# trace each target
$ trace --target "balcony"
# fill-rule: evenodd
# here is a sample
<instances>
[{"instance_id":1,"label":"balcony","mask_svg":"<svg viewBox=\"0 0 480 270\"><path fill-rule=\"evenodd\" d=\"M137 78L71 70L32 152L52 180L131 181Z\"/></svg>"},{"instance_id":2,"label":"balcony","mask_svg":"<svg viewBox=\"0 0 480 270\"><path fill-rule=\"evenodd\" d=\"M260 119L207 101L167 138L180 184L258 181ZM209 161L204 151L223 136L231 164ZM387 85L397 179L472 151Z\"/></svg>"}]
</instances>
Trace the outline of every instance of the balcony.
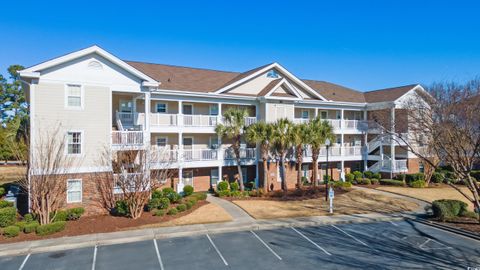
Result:
<instances>
[{"instance_id":1,"label":"balcony","mask_svg":"<svg viewBox=\"0 0 480 270\"><path fill-rule=\"evenodd\" d=\"M328 150L329 157L345 157L350 158L348 157L354 158L356 159L362 155L362 147L360 146L347 146L343 147L337 146L332 146L334 147L329 147L329 152ZM313 157L312 156L312 150L310 146L307 146L304 150L304 157L309 158ZM319 153L319 157L324 158L326 158L327 152L327 151L326 147L322 147Z\"/></svg>"},{"instance_id":2,"label":"balcony","mask_svg":"<svg viewBox=\"0 0 480 270\"><path fill-rule=\"evenodd\" d=\"M256 157L256 148L241 148L240 151L240 159L255 159ZM224 159L228 160L232 160L235 159L235 155L233 149L229 148L227 148L226 150L225 148Z\"/></svg>"},{"instance_id":3,"label":"balcony","mask_svg":"<svg viewBox=\"0 0 480 270\"><path fill-rule=\"evenodd\" d=\"M143 147L144 143L144 136L143 131L112 131L111 134L111 138L112 146L115 148L120 148L131 149Z\"/></svg>"},{"instance_id":4,"label":"balcony","mask_svg":"<svg viewBox=\"0 0 480 270\"><path fill-rule=\"evenodd\" d=\"M150 125L152 129L162 129L170 127L183 127L188 128L192 127L197 128L208 128L210 132L213 132L213 128L219 123L223 123L223 117L218 116L204 115L188 115L174 114L154 113L150 113ZM248 126L252 124L257 122L256 117L245 117L245 125ZM138 117L143 119L144 115L143 113L140 113Z\"/></svg>"},{"instance_id":5,"label":"balcony","mask_svg":"<svg viewBox=\"0 0 480 270\"><path fill-rule=\"evenodd\" d=\"M328 122L329 122L332 127L337 131L342 129L346 131L354 131L354 132L366 130L367 126L365 121L361 120L350 120L330 119L323 119ZM303 123L307 123L312 119L304 118L294 118L293 122L298 124Z\"/></svg>"}]
</instances>

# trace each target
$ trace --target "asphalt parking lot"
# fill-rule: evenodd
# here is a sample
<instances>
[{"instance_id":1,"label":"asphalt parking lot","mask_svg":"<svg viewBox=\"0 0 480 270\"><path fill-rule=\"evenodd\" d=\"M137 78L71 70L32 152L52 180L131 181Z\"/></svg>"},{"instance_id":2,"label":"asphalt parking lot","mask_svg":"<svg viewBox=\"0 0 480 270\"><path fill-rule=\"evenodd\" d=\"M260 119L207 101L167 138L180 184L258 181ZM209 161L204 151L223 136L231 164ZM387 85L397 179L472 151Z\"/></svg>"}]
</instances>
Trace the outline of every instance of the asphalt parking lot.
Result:
<instances>
[{"instance_id":1,"label":"asphalt parking lot","mask_svg":"<svg viewBox=\"0 0 480 270\"><path fill-rule=\"evenodd\" d=\"M239 232L145 241L123 244L94 247L56 252L24 255L15 257L0 257L0 270L18 269L87 269L91 270L112 269L159 269L163 270L176 269L184 270L191 269L355 269L469 269L480 268L480 242L411 221L332 225L328 226L297 228L285 228L272 230Z\"/></svg>"}]
</instances>

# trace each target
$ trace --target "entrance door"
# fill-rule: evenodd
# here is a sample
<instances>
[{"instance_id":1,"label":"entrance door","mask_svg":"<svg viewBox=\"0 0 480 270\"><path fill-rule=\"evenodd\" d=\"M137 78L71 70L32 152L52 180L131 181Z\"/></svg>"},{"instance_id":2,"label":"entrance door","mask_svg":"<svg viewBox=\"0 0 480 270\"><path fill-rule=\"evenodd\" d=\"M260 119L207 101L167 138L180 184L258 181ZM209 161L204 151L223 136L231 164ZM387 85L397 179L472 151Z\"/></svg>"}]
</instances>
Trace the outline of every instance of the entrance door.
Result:
<instances>
[{"instance_id":1,"label":"entrance door","mask_svg":"<svg viewBox=\"0 0 480 270\"><path fill-rule=\"evenodd\" d=\"M183 106L182 111L184 115L192 115L193 113L193 105L191 104L183 104Z\"/></svg>"},{"instance_id":2,"label":"entrance door","mask_svg":"<svg viewBox=\"0 0 480 270\"><path fill-rule=\"evenodd\" d=\"M184 185L188 185L193 186L193 171L191 170L183 170L182 176L182 180L184 184Z\"/></svg>"},{"instance_id":3,"label":"entrance door","mask_svg":"<svg viewBox=\"0 0 480 270\"><path fill-rule=\"evenodd\" d=\"M184 156L185 160L193 160L193 138L191 137L185 137L183 138L183 142Z\"/></svg>"}]
</instances>

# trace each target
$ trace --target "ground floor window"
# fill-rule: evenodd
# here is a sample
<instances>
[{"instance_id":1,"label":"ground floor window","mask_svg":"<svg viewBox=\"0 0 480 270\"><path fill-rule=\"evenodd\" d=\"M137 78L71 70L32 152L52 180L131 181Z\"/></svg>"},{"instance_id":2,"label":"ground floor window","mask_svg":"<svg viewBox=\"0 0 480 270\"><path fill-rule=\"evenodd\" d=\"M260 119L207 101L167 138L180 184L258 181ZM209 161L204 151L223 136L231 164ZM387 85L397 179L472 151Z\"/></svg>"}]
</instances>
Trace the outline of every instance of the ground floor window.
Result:
<instances>
[{"instance_id":1,"label":"ground floor window","mask_svg":"<svg viewBox=\"0 0 480 270\"><path fill-rule=\"evenodd\" d=\"M421 161L421 163L419 163L419 171L420 173L424 173L425 167L424 169L424 165Z\"/></svg>"},{"instance_id":2,"label":"ground floor window","mask_svg":"<svg viewBox=\"0 0 480 270\"><path fill-rule=\"evenodd\" d=\"M182 176L182 180L184 184L185 185L189 185L193 186L193 170L183 170Z\"/></svg>"},{"instance_id":3,"label":"ground floor window","mask_svg":"<svg viewBox=\"0 0 480 270\"><path fill-rule=\"evenodd\" d=\"M82 202L82 180L80 179L68 179L67 182L67 203L75 203Z\"/></svg>"},{"instance_id":4,"label":"ground floor window","mask_svg":"<svg viewBox=\"0 0 480 270\"><path fill-rule=\"evenodd\" d=\"M243 183L247 183L248 182L248 178L247 171L248 171L246 167L242 167L242 174L243 180L242 178Z\"/></svg>"},{"instance_id":5,"label":"ground floor window","mask_svg":"<svg viewBox=\"0 0 480 270\"><path fill-rule=\"evenodd\" d=\"M210 181L211 185L216 185L219 181L219 170L217 169L211 169L210 174Z\"/></svg>"}]
</instances>

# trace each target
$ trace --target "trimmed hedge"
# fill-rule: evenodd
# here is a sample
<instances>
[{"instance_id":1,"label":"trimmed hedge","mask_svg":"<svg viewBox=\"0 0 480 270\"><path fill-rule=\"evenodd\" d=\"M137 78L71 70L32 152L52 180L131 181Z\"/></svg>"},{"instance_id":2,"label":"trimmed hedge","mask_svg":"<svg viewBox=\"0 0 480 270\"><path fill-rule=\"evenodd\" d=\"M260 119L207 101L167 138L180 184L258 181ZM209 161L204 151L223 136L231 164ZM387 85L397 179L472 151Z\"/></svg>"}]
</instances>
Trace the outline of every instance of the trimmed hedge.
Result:
<instances>
[{"instance_id":1,"label":"trimmed hedge","mask_svg":"<svg viewBox=\"0 0 480 270\"><path fill-rule=\"evenodd\" d=\"M50 213L50 219L54 222L62 221L66 221L68 216L67 212L63 210L57 210L56 212L52 213Z\"/></svg>"},{"instance_id":2,"label":"trimmed hedge","mask_svg":"<svg viewBox=\"0 0 480 270\"><path fill-rule=\"evenodd\" d=\"M445 178L444 174L443 174L439 172L435 172L432 174L431 181L434 183L440 183L444 182Z\"/></svg>"},{"instance_id":3,"label":"trimmed hedge","mask_svg":"<svg viewBox=\"0 0 480 270\"><path fill-rule=\"evenodd\" d=\"M6 194L6 191L4 187L0 187L0 197L1 197Z\"/></svg>"},{"instance_id":4,"label":"trimmed hedge","mask_svg":"<svg viewBox=\"0 0 480 270\"><path fill-rule=\"evenodd\" d=\"M424 188L426 184L427 183L423 180L415 180L417 181L410 182L409 185L410 187L415 188Z\"/></svg>"},{"instance_id":5,"label":"trimmed hedge","mask_svg":"<svg viewBox=\"0 0 480 270\"><path fill-rule=\"evenodd\" d=\"M190 196L192 193L193 195L194 189L191 185L187 185L185 186L184 186L183 190L184 196Z\"/></svg>"},{"instance_id":6,"label":"trimmed hedge","mask_svg":"<svg viewBox=\"0 0 480 270\"><path fill-rule=\"evenodd\" d=\"M219 190L221 191L217 191L217 196L220 197L227 197L231 196L231 191L229 190Z\"/></svg>"},{"instance_id":7,"label":"trimmed hedge","mask_svg":"<svg viewBox=\"0 0 480 270\"><path fill-rule=\"evenodd\" d=\"M16 209L13 207L6 207L0 209L0 227L6 227L14 224L16 220Z\"/></svg>"},{"instance_id":8,"label":"trimmed hedge","mask_svg":"<svg viewBox=\"0 0 480 270\"><path fill-rule=\"evenodd\" d=\"M373 178L373 175L374 173L370 171L365 171L364 174L365 178L369 178L369 179Z\"/></svg>"},{"instance_id":9,"label":"trimmed hedge","mask_svg":"<svg viewBox=\"0 0 480 270\"><path fill-rule=\"evenodd\" d=\"M131 213L129 213L129 209L126 201L124 200L119 200L115 202L115 205L114 214L121 216L127 216Z\"/></svg>"},{"instance_id":10,"label":"trimmed hedge","mask_svg":"<svg viewBox=\"0 0 480 270\"><path fill-rule=\"evenodd\" d=\"M49 224L41 225L36 228L36 231L37 235L43 236L52 234L64 230L66 225L66 221L57 221L59 222L54 222Z\"/></svg>"},{"instance_id":11,"label":"trimmed hedge","mask_svg":"<svg viewBox=\"0 0 480 270\"><path fill-rule=\"evenodd\" d=\"M35 232L37 227L41 225L37 222L39 221L32 221L27 223L26 223L24 227L23 231L28 234L28 233Z\"/></svg>"},{"instance_id":12,"label":"trimmed hedge","mask_svg":"<svg viewBox=\"0 0 480 270\"><path fill-rule=\"evenodd\" d=\"M234 181L235 182L230 183L230 191L235 192L239 190L240 190L240 188L238 182Z\"/></svg>"},{"instance_id":13,"label":"trimmed hedge","mask_svg":"<svg viewBox=\"0 0 480 270\"><path fill-rule=\"evenodd\" d=\"M207 193L203 192L198 192L191 195L192 198L196 198L199 202L201 200L206 200L207 198Z\"/></svg>"},{"instance_id":14,"label":"trimmed hedge","mask_svg":"<svg viewBox=\"0 0 480 270\"><path fill-rule=\"evenodd\" d=\"M375 178L372 178L371 180L371 184L376 185L380 184L379 183L379 179Z\"/></svg>"},{"instance_id":15,"label":"trimmed hedge","mask_svg":"<svg viewBox=\"0 0 480 270\"><path fill-rule=\"evenodd\" d=\"M66 210L67 214L67 220L70 221L77 220L84 214L85 210L83 207L78 207L74 208L71 208Z\"/></svg>"},{"instance_id":16,"label":"trimmed hedge","mask_svg":"<svg viewBox=\"0 0 480 270\"><path fill-rule=\"evenodd\" d=\"M373 181L373 179L380 180L381 178L381 174L377 172L378 173L374 173L371 178Z\"/></svg>"},{"instance_id":17,"label":"trimmed hedge","mask_svg":"<svg viewBox=\"0 0 480 270\"><path fill-rule=\"evenodd\" d=\"M152 193L152 199L156 198L160 198L164 197L164 195L162 191L160 190L154 190Z\"/></svg>"},{"instance_id":18,"label":"trimmed hedge","mask_svg":"<svg viewBox=\"0 0 480 270\"><path fill-rule=\"evenodd\" d=\"M160 203L161 198L153 198L149 200L147 204L147 210L149 211L153 211L151 210L157 209Z\"/></svg>"},{"instance_id":19,"label":"trimmed hedge","mask_svg":"<svg viewBox=\"0 0 480 270\"><path fill-rule=\"evenodd\" d=\"M382 179L378 181L381 183L379 184L383 185L400 186L404 186L404 182L400 180L386 179Z\"/></svg>"},{"instance_id":20,"label":"trimmed hedge","mask_svg":"<svg viewBox=\"0 0 480 270\"><path fill-rule=\"evenodd\" d=\"M193 207L194 203L192 201L189 201L185 202L185 204L187 209L191 209Z\"/></svg>"},{"instance_id":21,"label":"trimmed hedge","mask_svg":"<svg viewBox=\"0 0 480 270\"><path fill-rule=\"evenodd\" d=\"M444 199L442 200L437 200L433 201L432 206L433 213L435 217L443 221L454 218L458 216L460 216L469 211L467 209L468 205L465 202L457 200L452 200Z\"/></svg>"},{"instance_id":22,"label":"trimmed hedge","mask_svg":"<svg viewBox=\"0 0 480 270\"><path fill-rule=\"evenodd\" d=\"M421 180L424 181L425 179L425 177L423 173L416 173L414 174L406 174L405 176L405 180L408 184L409 183Z\"/></svg>"},{"instance_id":23,"label":"trimmed hedge","mask_svg":"<svg viewBox=\"0 0 480 270\"><path fill-rule=\"evenodd\" d=\"M6 226L8 227L4 228L3 233L4 236L9 238L18 236L20 231L20 228L16 226Z\"/></svg>"},{"instance_id":24,"label":"trimmed hedge","mask_svg":"<svg viewBox=\"0 0 480 270\"><path fill-rule=\"evenodd\" d=\"M350 188L352 187L352 183L351 182L347 182L338 181L334 182L333 186L337 188L339 187L346 188Z\"/></svg>"},{"instance_id":25,"label":"trimmed hedge","mask_svg":"<svg viewBox=\"0 0 480 270\"><path fill-rule=\"evenodd\" d=\"M34 218L32 214L28 213L24 215L23 220L23 221L27 222L31 222L34 221Z\"/></svg>"},{"instance_id":26,"label":"trimmed hedge","mask_svg":"<svg viewBox=\"0 0 480 270\"><path fill-rule=\"evenodd\" d=\"M363 176L362 172L358 171L355 171L353 172L355 180L358 180L363 178Z\"/></svg>"},{"instance_id":27,"label":"trimmed hedge","mask_svg":"<svg viewBox=\"0 0 480 270\"><path fill-rule=\"evenodd\" d=\"M178 212L179 211L175 208L170 208L172 209L168 210L167 215L176 215Z\"/></svg>"},{"instance_id":28,"label":"trimmed hedge","mask_svg":"<svg viewBox=\"0 0 480 270\"><path fill-rule=\"evenodd\" d=\"M345 181L348 182L353 182L355 178L355 175L351 173L347 173L345 176Z\"/></svg>"},{"instance_id":29,"label":"trimmed hedge","mask_svg":"<svg viewBox=\"0 0 480 270\"><path fill-rule=\"evenodd\" d=\"M225 191L229 189L229 183L226 181L221 181L221 182L217 184L217 191Z\"/></svg>"},{"instance_id":30,"label":"trimmed hedge","mask_svg":"<svg viewBox=\"0 0 480 270\"><path fill-rule=\"evenodd\" d=\"M175 208L179 211L177 212L182 212L187 210L187 206L184 204L180 204Z\"/></svg>"},{"instance_id":31,"label":"trimmed hedge","mask_svg":"<svg viewBox=\"0 0 480 270\"><path fill-rule=\"evenodd\" d=\"M165 210L160 210L158 209L154 211L154 215L157 216L164 216L165 214Z\"/></svg>"},{"instance_id":32,"label":"trimmed hedge","mask_svg":"<svg viewBox=\"0 0 480 270\"><path fill-rule=\"evenodd\" d=\"M13 207L13 202L6 201L4 200L0 200L0 208Z\"/></svg>"}]
</instances>

